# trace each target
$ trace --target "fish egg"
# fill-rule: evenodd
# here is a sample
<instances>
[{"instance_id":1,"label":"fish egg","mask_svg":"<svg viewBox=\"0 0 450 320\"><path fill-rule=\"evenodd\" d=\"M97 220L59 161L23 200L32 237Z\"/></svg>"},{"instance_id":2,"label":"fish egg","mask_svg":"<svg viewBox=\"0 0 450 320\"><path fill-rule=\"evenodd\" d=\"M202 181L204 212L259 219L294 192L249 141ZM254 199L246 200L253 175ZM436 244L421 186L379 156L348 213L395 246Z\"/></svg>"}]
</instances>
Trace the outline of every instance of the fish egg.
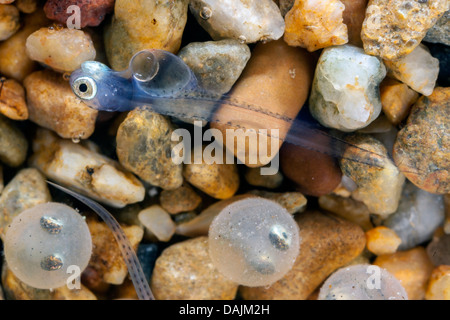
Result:
<instances>
[{"instance_id":1,"label":"fish egg","mask_svg":"<svg viewBox=\"0 0 450 320\"><path fill-rule=\"evenodd\" d=\"M360 264L342 268L335 272L325 281L320 290L318 299L321 300L408 300L406 291L397 279L390 273L387 270L374 265Z\"/></svg>"},{"instance_id":2,"label":"fish egg","mask_svg":"<svg viewBox=\"0 0 450 320\"><path fill-rule=\"evenodd\" d=\"M292 267L299 253L300 239L298 225L285 208L272 201L260 198L253 197L236 201L225 207L212 222L209 231L209 253L215 267L225 276L231 280L242 285L254 287L270 285L284 276Z\"/></svg>"},{"instance_id":3,"label":"fish egg","mask_svg":"<svg viewBox=\"0 0 450 320\"><path fill-rule=\"evenodd\" d=\"M16 277L29 286L41 289L57 288L66 285L69 277L73 275L74 265L81 273L88 264L92 250L92 240L86 221L73 209L66 205L58 203L46 203L37 205L24 211L13 219L7 230L4 241L4 251L7 264Z\"/></svg>"}]
</instances>

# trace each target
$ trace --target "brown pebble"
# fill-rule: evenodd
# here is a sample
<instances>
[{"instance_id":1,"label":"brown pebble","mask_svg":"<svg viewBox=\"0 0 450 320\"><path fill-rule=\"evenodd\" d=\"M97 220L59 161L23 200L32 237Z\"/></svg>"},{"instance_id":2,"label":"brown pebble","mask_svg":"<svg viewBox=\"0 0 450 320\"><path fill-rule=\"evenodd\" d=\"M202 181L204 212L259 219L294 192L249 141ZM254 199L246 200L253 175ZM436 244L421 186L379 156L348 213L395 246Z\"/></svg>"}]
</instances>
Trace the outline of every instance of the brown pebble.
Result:
<instances>
[{"instance_id":1,"label":"brown pebble","mask_svg":"<svg viewBox=\"0 0 450 320\"><path fill-rule=\"evenodd\" d=\"M361 39L361 31L363 22L365 18L365 14L368 0L339 0L345 5L345 9L343 13L343 22L347 25L348 35L348 43L360 47L364 46Z\"/></svg>"},{"instance_id":2,"label":"brown pebble","mask_svg":"<svg viewBox=\"0 0 450 320\"><path fill-rule=\"evenodd\" d=\"M151 286L156 299L161 300L229 300L234 299L237 291L238 285L222 276L214 266L209 256L208 241L208 237L199 237L174 244L163 251L156 261L155 267L152 275Z\"/></svg>"},{"instance_id":3,"label":"brown pebble","mask_svg":"<svg viewBox=\"0 0 450 320\"><path fill-rule=\"evenodd\" d=\"M25 91L21 84L15 80L11 79L8 80L0 78L0 113L11 119L16 120L24 120L28 119L28 112L27 105L25 99Z\"/></svg>"},{"instance_id":4,"label":"brown pebble","mask_svg":"<svg viewBox=\"0 0 450 320\"><path fill-rule=\"evenodd\" d=\"M160 204L165 210L171 214L176 214L178 213L191 211L197 208L200 204L202 199L190 186L186 184L174 190L162 190L160 197Z\"/></svg>"}]
</instances>

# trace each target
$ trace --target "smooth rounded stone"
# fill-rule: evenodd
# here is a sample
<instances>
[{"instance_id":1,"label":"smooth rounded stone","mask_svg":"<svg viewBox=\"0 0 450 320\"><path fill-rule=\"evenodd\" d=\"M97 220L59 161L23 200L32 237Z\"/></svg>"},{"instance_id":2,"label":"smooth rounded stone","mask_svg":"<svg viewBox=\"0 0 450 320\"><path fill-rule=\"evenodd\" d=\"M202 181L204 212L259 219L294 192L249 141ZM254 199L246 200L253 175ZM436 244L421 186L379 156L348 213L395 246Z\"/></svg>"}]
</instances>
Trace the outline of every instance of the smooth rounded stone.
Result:
<instances>
[{"instance_id":1,"label":"smooth rounded stone","mask_svg":"<svg viewBox=\"0 0 450 320\"><path fill-rule=\"evenodd\" d=\"M410 181L420 188L431 193L443 194L450 193L450 140L448 136L450 129L450 88L445 88L439 87L434 90L432 95L420 98L413 107L407 121L407 124L399 132L394 147L393 157L395 162L398 167Z\"/></svg>"},{"instance_id":2,"label":"smooth rounded stone","mask_svg":"<svg viewBox=\"0 0 450 320\"><path fill-rule=\"evenodd\" d=\"M231 39L235 39L239 40L243 43L253 43L259 41L277 40L282 37L285 28L285 24L278 7L272 0L191 0L189 5L191 13L193 14L197 21L210 35L214 40Z\"/></svg>"},{"instance_id":3,"label":"smooth rounded stone","mask_svg":"<svg viewBox=\"0 0 450 320\"><path fill-rule=\"evenodd\" d=\"M448 0L442 0L413 1L405 0L370 0L368 4L361 34L364 46L364 49L367 54L378 56L386 60L395 60L404 57L415 49L420 43L425 36L427 31L432 27L448 8Z\"/></svg>"},{"instance_id":4,"label":"smooth rounded stone","mask_svg":"<svg viewBox=\"0 0 450 320\"><path fill-rule=\"evenodd\" d=\"M241 74L249 59L251 54L249 47L234 39L229 39L220 41L194 42L189 44L180 50L178 55L191 69L194 73L198 81L199 86L208 91L219 95L227 93L232 87Z\"/></svg>"},{"instance_id":5,"label":"smooth rounded stone","mask_svg":"<svg viewBox=\"0 0 450 320\"><path fill-rule=\"evenodd\" d=\"M385 148L382 143L368 135L360 134L354 134L345 138L345 141L352 146L347 147L341 160L340 165L343 173L355 182L357 186L356 190L352 192L352 197L356 200L363 202L368 208L370 212L385 218L396 211L400 200L402 190L405 180L404 176L390 159Z\"/></svg>"},{"instance_id":6,"label":"smooth rounded stone","mask_svg":"<svg viewBox=\"0 0 450 320\"><path fill-rule=\"evenodd\" d=\"M321 287L318 300L408 300L407 293L399 281L394 276L384 269L368 264L361 264L343 268L341 268L330 276Z\"/></svg>"},{"instance_id":7,"label":"smooth rounded stone","mask_svg":"<svg viewBox=\"0 0 450 320\"><path fill-rule=\"evenodd\" d=\"M30 165L40 170L44 175L58 183L75 190L93 199L117 208L121 208L128 204L139 202L143 200L145 195L145 189L141 182L132 174L123 169L118 163L100 154L90 150L81 145L68 140L59 139L56 135L49 131L44 129L38 129L33 142L33 149L34 153L29 160Z\"/></svg>"},{"instance_id":8,"label":"smooth rounded stone","mask_svg":"<svg viewBox=\"0 0 450 320\"><path fill-rule=\"evenodd\" d=\"M182 172L183 168L182 164L175 164L172 160L172 150L177 143L170 140L174 129L170 121L165 117L144 108L136 108L128 113L124 121L120 124L116 138L117 145L116 151L120 164L138 176L145 181L154 186L158 186L167 190L171 190L179 188L183 182Z\"/></svg>"},{"instance_id":9,"label":"smooth rounded stone","mask_svg":"<svg viewBox=\"0 0 450 320\"><path fill-rule=\"evenodd\" d=\"M189 185L185 184L178 188L173 190L163 190L159 198L161 207L165 209L168 213L173 214L177 214L182 212L186 212L194 210L200 205L202 199Z\"/></svg>"},{"instance_id":10,"label":"smooth rounded stone","mask_svg":"<svg viewBox=\"0 0 450 320\"><path fill-rule=\"evenodd\" d=\"M262 187L270 189L274 189L279 187L283 181L283 175L279 171L273 175L262 175L260 168L247 168L245 174L245 179L249 184L253 186Z\"/></svg>"},{"instance_id":11,"label":"smooth rounded stone","mask_svg":"<svg viewBox=\"0 0 450 320\"><path fill-rule=\"evenodd\" d=\"M27 14L30 14L36 11L40 0L16 0L15 3L16 7L20 10L20 12Z\"/></svg>"},{"instance_id":12,"label":"smooth rounded stone","mask_svg":"<svg viewBox=\"0 0 450 320\"><path fill-rule=\"evenodd\" d=\"M29 58L50 67L54 70L60 72L71 72L79 68L83 62L94 60L96 56L96 51L90 36L81 30L65 28L56 28L52 26L47 28L42 28L34 32L27 38L26 45L26 50Z\"/></svg>"},{"instance_id":13,"label":"smooth rounded stone","mask_svg":"<svg viewBox=\"0 0 450 320\"><path fill-rule=\"evenodd\" d=\"M426 249L429 257L434 266L446 265L450 266L450 234L444 234L442 235L433 237L433 239L428 245Z\"/></svg>"},{"instance_id":14,"label":"smooth rounded stone","mask_svg":"<svg viewBox=\"0 0 450 320\"><path fill-rule=\"evenodd\" d=\"M171 218L168 212L164 210L160 205L154 205L139 212L138 217L139 221L160 241L166 242L170 240L175 232L176 227L175 223Z\"/></svg>"},{"instance_id":15,"label":"smooth rounded stone","mask_svg":"<svg viewBox=\"0 0 450 320\"><path fill-rule=\"evenodd\" d=\"M53 130L62 138L78 140L90 138L95 129L95 124L98 113L98 111L91 108L77 98L73 92L68 81L65 80L62 75L50 70L43 70L32 73L24 79L24 86L27 93L27 100L30 120L45 128Z\"/></svg>"},{"instance_id":16,"label":"smooth rounded stone","mask_svg":"<svg viewBox=\"0 0 450 320\"><path fill-rule=\"evenodd\" d=\"M27 104L25 98L25 91L23 87L20 83L15 80L11 79L0 79L0 113L11 119L16 120L24 120L28 119L28 111Z\"/></svg>"},{"instance_id":17,"label":"smooth rounded stone","mask_svg":"<svg viewBox=\"0 0 450 320\"><path fill-rule=\"evenodd\" d=\"M166 50L175 53L179 50L182 36L187 19L188 4L189 0L181 0L177 1L169 0L147 0L143 1L127 0L115 0L114 15L110 25L106 28L104 37L105 41L105 47L108 60L113 69L118 70L123 70L128 68L129 62L133 55L139 51L150 48Z\"/></svg>"},{"instance_id":18,"label":"smooth rounded stone","mask_svg":"<svg viewBox=\"0 0 450 320\"><path fill-rule=\"evenodd\" d=\"M14 125L12 121L0 115L0 161L9 166L14 167L18 167L25 161L27 153L28 147L28 142L26 138L22 132Z\"/></svg>"},{"instance_id":19,"label":"smooth rounded stone","mask_svg":"<svg viewBox=\"0 0 450 320\"><path fill-rule=\"evenodd\" d=\"M369 230L366 233L367 244L366 245L368 250L374 254L378 256L382 255L395 253L399 247L403 240L397 235L395 231L384 226L379 226Z\"/></svg>"},{"instance_id":20,"label":"smooth rounded stone","mask_svg":"<svg viewBox=\"0 0 450 320\"><path fill-rule=\"evenodd\" d=\"M385 269L392 274L399 280L406 291L409 300L422 300L425 296L426 286L432 272L433 266L429 259L425 250L423 247L417 247L407 251L401 251L388 255L384 255L377 257L373 264Z\"/></svg>"},{"instance_id":21,"label":"smooth rounded stone","mask_svg":"<svg viewBox=\"0 0 450 320\"><path fill-rule=\"evenodd\" d=\"M302 193L298 192L286 192L280 193L257 190L253 190L248 193L256 196L274 201L283 207L291 214L302 212L306 209L307 201L306 197Z\"/></svg>"},{"instance_id":22,"label":"smooth rounded stone","mask_svg":"<svg viewBox=\"0 0 450 320\"><path fill-rule=\"evenodd\" d=\"M395 231L402 240L399 250L405 250L410 249L422 243L431 239L434 231L442 224L445 218L443 197L438 195L432 194L416 187L411 183L406 183L404 187L397 211L386 219L383 224L387 227Z\"/></svg>"},{"instance_id":23,"label":"smooth rounded stone","mask_svg":"<svg viewBox=\"0 0 450 320\"><path fill-rule=\"evenodd\" d=\"M345 9L343 13L343 23L347 25L349 43L359 47L363 47L361 36L362 25L365 18L365 16L368 0L339 0L345 5Z\"/></svg>"},{"instance_id":24,"label":"smooth rounded stone","mask_svg":"<svg viewBox=\"0 0 450 320\"><path fill-rule=\"evenodd\" d=\"M342 176L341 171L335 159L329 155L288 143L284 143L280 151L280 163L282 171L285 176L296 184L296 189L304 194L317 197L331 193L340 183ZM331 141L326 141L327 144L331 145Z\"/></svg>"},{"instance_id":25,"label":"smooth rounded stone","mask_svg":"<svg viewBox=\"0 0 450 320\"><path fill-rule=\"evenodd\" d=\"M15 6L11 5L4 4L0 4L0 41L3 41L7 39L17 32L20 27L20 15L19 11Z\"/></svg>"},{"instance_id":26,"label":"smooth rounded stone","mask_svg":"<svg viewBox=\"0 0 450 320\"><path fill-rule=\"evenodd\" d=\"M411 89L405 84L401 82L391 78L385 78L380 86L381 103L383 112L392 124L397 125L401 123L409 114L412 105L416 102L419 97L418 93Z\"/></svg>"},{"instance_id":27,"label":"smooth rounded stone","mask_svg":"<svg viewBox=\"0 0 450 320\"><path fill-rule=\"evenodd\" d=\"M343 14L345 7L341 1L337 0L296 0L294 6L285 16L286 28L284 36L284 40L291 46L299 46L305 48L311 52L323 48L336 45L341 45L348 42L348 34L347 27L343 22Z\"/></svg>"},{"instance_id":28,"label":"smooth rounded stone","mask_svg":"<svg viewBox=\"0 0 450 320\"><path fill-rule=\"evenodd\" d=\"M230 300L234 299L238 288L238 285L224 277L214 266L211 260L208 249L208 237L198 237L193 239L188 240L174 244L164 250L157 260L153 272L151 282L151 287L156 299L161 300Z\"/></svg>"},{"instance_id":29,"label":"smooth rounded stone","mask_svg":"<svg viewBox=\"0 0 450 320\"><path fill-rule=\"evenodd\" d=\"M11 300L97 300L97 296L82 284L80 284L80 289L74 289L72 290L65 286L51 290L34 288L24 283L15 276L8 267L5 262L2 267L2 282L6 299Z\"/></svg>"},{"instance_id":30,"label":"smooth rounded stone","mask_svg":"<svg viewBox=\"0 0 450 320\"><path fill-rule=\"evenodd\" d=\"M33 13L28 15L24 15L23 22L23 27L13 35L6 40L0 43L0 74L6 77L15 79L21 83L25 77L37 68L38 64L34 61L30 59L26 53L26 41L29 35L40 28L46 26L49 22L42 10L37 10Z\"/></svg>"},{"instance_id":31,"label":"smooth rounded stone","mask_svg":"<svg viewBox=\"0 0 450 320\"><path fill-rule=\"evenodd\" d=\"M108 284L118 285L123 283L128 274L128 270L118 245L110 228L103 222L99 222L94 218L89 218L87 222L92 238L93 249L91 258L88 267L96 270L101 279ZM132 247L136 251L143 237L144 233L143 229L138 226L121 226Z\"/></svg>"},{"instance_id":32,"label":"smooth rounded stone","mask_svg":"<svg viewBox=\"0 0 450 320\"><path fill-rule=\"evenodd\" d=\"M384 62L388 70L388 75L395 78L406 84L414 90L426 96L431 95L435 86L439 71L439 60L432 56L426 46L419 44L412 52L405 56L394 61L386 61Z\"/></svg>"},{"instance_id":33,"label":"smooth rounded stone","mask_svg":"<svg viewBox=\"0 0 450 320\"><path fill-rule=\"evenodd\" d=\"M322 209L330 212L344 219L352 222L358 225L365 231L372 229L373 225L370 218L370 212L365 204L352 198L347 198L332 194L319 197L318 201L319 205Z\"/></svg>"},{"instance_id":34,"label":"smooth rounded stone","mask_svg":"<svg viewBox=\"0 0 450 320\"><path fill-rule=\"evenodd\" d=\"M347 132L363 128L368 125L378 117L381 111L381 105L378 87L386 74L386 70L379 58L365 54L362 49L352 45L343 45L324 49L320 57L317 65L309 103L311 114L324 126Z\"/></svg>"},{"instance_id":35,"label":"smooth rounded stone","mask_svg":"<svg viewBox=\"0 0 450 320\"><path fill-rule=\"evenodd\" d=\"M450 300L450 265L441 265L433 270L427 288L425 298L427 300Z\"/></svg>"},{"instance_id":36,"label":"smooth rounded stone","mask_svg":"<svg viewBox=\"0 0 450 320\"><path fill-rule=\"evenodd\" d=\"M247 300L305 300L331 273L350 262L362 252L365 246L365 236L363 230L358 226L350 222L323 214L317 211L308 211L297 216L296 220L300 229L302 240L300 253L292 269L280 280L276 282L269 287L241 287L240 292L243 298Z\"/></svg>"},{"instance_id":37,"label":"smooth rounded stone","mask_svg":"<svg viewBox=\"0 0 450 320\"><path fill-rule=\"evenodd\" d=\"M450 9L444 13L444 14L433 26L431 29L429 29L423 41L435 43L441 43L450 46Z\"/></svg>"},{"instance_id":38,"label":"smooth rounded stone","mask_svg":"<svg viewBox=\"0 0 450 320\"><path fill-rule=\"evenodd\" d=\"M279 149L290 128L290 123L270 116L265 117L264 113L275 114L283 118L295 119L307 98L313 73L313 64L312 56L303 49L290 47L282 40L261 43L257 44L246 67L230 93L230 98L252 105L260 110L257 116L259 121L255 122L255 112L239 112L231 105L222 105L215 113L211 126L220 130L225 138L231 135L225 130L229 130L237 137L225 144L227 150L233 154L244 164L251 167L259 167L267 164L276 156ZM245 143L245 147L238 143L234 143L234 140L243 141L251 134L252 130L259 131L253 142ZM229 124L219 124L213 121L218 119L229 120ZM267 134L258 130L266 130ZM247 130L238 130L243 128Z\"/></svg>"},{"instance_id":39,"label":"smooth rounded stone","mask_svg":"<svg viewBox=\"0 0 450 320\"><path fill-rule=\"evenodd\" d=\"M96 1L88 0L47 0L47 1L44 7L44 11L49 19L57 21L65 25L70 19L74 12L67 9L72 5L78 5L80 12L80 29L89 26L96 27L103 21L107 14L111 13L114 8L114 0L94 0Z\"/></svg>"}]
</instances>

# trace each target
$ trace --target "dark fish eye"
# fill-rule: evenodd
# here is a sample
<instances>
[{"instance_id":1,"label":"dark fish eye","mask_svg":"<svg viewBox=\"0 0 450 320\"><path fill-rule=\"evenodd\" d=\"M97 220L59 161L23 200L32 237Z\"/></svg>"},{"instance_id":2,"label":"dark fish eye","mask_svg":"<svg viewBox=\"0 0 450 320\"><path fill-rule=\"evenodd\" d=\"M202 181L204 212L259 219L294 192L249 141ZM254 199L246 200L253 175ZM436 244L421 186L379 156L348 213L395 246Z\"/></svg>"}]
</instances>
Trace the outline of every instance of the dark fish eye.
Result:
<instances>
[{"instance_id":1,"label":"dark fish eye","mask_svg":"<svg viewBox=\"0 0 450 320\"><path fill-rule=\"evenodd\" d=\"M92 78L88 77L80 77L75 80L72 85L72 88L74 92L77 97L83 100L90 100L94 98L96 96L97 92L97 87L96 83Z\"/></svg>"}]
</instances>

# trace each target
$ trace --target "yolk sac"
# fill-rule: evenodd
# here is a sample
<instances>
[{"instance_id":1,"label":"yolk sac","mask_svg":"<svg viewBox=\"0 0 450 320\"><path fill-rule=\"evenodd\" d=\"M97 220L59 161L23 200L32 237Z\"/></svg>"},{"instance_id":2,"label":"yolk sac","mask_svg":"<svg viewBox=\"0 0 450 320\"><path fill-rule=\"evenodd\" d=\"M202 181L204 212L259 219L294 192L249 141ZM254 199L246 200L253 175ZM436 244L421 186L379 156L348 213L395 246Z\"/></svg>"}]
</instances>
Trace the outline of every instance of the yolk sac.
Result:
<instances>
[{"instance_id":1,"label":"yolk sac","mask_svg":"<svg viewBox=\"0 0 450 320\"><path fill-rule=\"evenodd\" d=\"M254 287L270 285L284 276L292 267L299 253L300 238L298 226L291 215L282 207L276 203L262 198L248 198L234 202L223 209L211 224L209 231L209 250L210 256L216 268L225 276L231 280L242 285Z\"/></svg>"},{"instance_id":2,"label":"yolk sac","mask_svg":"<svg viewBox=\"0 0 450 320\"><path fill-rule=\"evenodd\" d=\"M69 277L73 276L73 271L68 273L68 267L73 266L78 267L81 273L88 264L92 250L92 239L87 224L77 211L66 205L58 203L44 203L24 211L13 220L6 233L4 244L5 257L9 268L21 281L30 286L41 289L57 288L66 285ZM70 270L77 270L72 267Z\"/></svg>"},{"instance_id":3,"label":"yolk sac","mask_svg":"<svg viewBox=\"0 0 450 320\"><path fill-rule=\"evenodd\" d=\"M408 300L407 293L398 280L386 270L374 265L362 264L341 268L330 276L321 287L318 299L321 300Z\"/></svg>"}]
</instances>

